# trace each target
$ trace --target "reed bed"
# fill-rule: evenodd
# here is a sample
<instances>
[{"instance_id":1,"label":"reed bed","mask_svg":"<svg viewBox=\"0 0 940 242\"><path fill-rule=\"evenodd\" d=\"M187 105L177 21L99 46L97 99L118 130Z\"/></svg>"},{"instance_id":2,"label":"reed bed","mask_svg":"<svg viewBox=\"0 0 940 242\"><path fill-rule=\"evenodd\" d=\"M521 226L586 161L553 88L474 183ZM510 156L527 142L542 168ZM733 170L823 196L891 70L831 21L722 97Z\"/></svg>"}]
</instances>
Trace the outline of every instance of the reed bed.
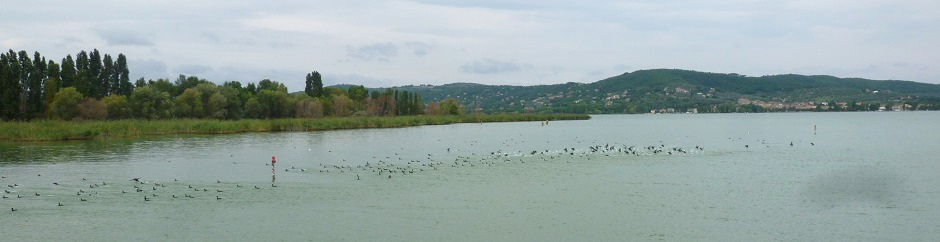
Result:
<instances>
[{"instance_id":1,"label":"reed bed","mask_svg":"<svg viewBox=\"0 0 940 242\"><path fill-rule=\"evenodd\" d=\"M376 128L390 128L429 125L439 125L463 123L510 122L566 120L581 120L590 119L590 116L581 114L491 114L487 115L432 115L381 117L330 117L311 119L255 119L233 120L193 119L91 121L76 121L42 120L27 122L0 122L0 141L49 141L139 137L144 136L182 134L221 134L251 132L306 131Z\"/></svg>"}]
</instances>

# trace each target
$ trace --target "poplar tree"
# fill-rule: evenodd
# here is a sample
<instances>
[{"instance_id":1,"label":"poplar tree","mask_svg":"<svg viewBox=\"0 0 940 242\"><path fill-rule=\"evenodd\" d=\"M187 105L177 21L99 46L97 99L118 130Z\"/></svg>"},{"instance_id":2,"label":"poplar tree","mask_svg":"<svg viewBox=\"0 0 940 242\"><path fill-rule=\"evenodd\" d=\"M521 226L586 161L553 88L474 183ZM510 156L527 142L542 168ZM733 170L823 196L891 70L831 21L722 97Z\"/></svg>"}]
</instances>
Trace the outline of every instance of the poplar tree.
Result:
<instances>
[{"instance_id":1,"label":"poplar tree","mask_svg":"<svg viewBox=\"0 0 940 242\"><path fill-rule=\"evenodd\" d=\"M319 97L323 96L323 86L321 74L315 71L306 75L305 89L305 93L309 96L314 97Z\"/></svg>"},{"instance_id":2,"label":"poplar tree","mask_svg":"<svg viewBox=\"0 0 940 242\"><path fill-rule=\"evenodd\" d=\"M114 63L110 55L105 54L103 60L102 67L101 71L98 76L98 98L102 97L107 96L114 92L117 89L115 85L120 84L115 80L116 76L114 68Z\"/></svg>"},{"instance_id":3,"label":"poplar tree","mask_svg":"<svg viewBox=\"0 0 940 242\"><path fill-rule=\"evenodd\" d=\"M60 78L61 82L60 86L64 88L65 87L73 87L75 84L75 80L77 76L76 69L76 64L71 55L67 55L62 61L61 67Z\"/></svg>"},{"instance_id":4,"label":"poplar tree","mask_svg":"<svg viewBox=\"0 0 940 242\"><path fill-rule=\"evenodd\" d=\"M83 95L95 98L99 98L102 96L101 93L102 81L101 74L103 69L102 64L101 56L97 49L95 49L89 54L88 71L88 88L87 93L83 93Z\"/></svg>"}]
</instances>

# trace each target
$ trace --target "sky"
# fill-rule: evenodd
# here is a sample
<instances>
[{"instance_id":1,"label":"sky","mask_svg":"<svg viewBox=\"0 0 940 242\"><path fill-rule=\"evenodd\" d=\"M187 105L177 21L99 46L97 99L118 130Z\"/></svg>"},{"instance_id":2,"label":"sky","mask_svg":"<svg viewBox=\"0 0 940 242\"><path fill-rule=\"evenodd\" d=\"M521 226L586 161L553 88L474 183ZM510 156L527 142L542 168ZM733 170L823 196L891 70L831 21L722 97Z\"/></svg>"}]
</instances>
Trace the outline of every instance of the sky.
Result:
<instances>
[{"instance_id":1,"label":"sky","mask_svg":"<svg viewBox=\"0 0 940 242\"><path fill-rule=\"evenodd\" d=\"M518 1L508 0L323 1L133 0L66 1L37 0L33 1L5 1L0 9L0 49L35 51L58 62L67 55L94 49L116 56L119 52L127 55L132 79L175 78L179 75L196 76L218 83L228 81L257 82L265 78L284 83L291 92L303 90L305 74L315 71L322 73L325 84L357 84L374 87L468 82L499 85L536 85L575 82L587 83L638 70L664 68L758 76L781 74L825 75L940 83L940 0L784 0L778 1L722 0L565 1L557 0Z\"/></svg>"}]
</instances>

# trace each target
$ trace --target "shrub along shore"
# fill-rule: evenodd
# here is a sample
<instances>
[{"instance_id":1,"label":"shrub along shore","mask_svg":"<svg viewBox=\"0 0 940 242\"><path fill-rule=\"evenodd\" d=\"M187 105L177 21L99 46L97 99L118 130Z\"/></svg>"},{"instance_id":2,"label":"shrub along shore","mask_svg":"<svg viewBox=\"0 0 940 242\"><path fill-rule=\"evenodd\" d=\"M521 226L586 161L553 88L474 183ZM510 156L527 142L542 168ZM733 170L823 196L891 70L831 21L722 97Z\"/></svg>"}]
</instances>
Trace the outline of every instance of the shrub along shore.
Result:
<instances>
[{"instance_id":1,"label":"shrub along shore","mask_svg":"<svg viewBox=\"0 0 940 242\"><path fill-rule=\"evenodd\" d=\"M299 131L377 128L389 128L428 125L437 125L462 123L543 121L552 120L588 120L591 116L580 114L491 114L489 115L428 115L385 117L330 117L311 119L294 118L290 119L254 119L232 120L194 119L144 120L88 121L69 121L47 120L27 122L0 122L0 141L39 141L84 140L104 138L127 138L158 135L189 134L222 134L252 132Z\"/></svg>"}]
</instances>

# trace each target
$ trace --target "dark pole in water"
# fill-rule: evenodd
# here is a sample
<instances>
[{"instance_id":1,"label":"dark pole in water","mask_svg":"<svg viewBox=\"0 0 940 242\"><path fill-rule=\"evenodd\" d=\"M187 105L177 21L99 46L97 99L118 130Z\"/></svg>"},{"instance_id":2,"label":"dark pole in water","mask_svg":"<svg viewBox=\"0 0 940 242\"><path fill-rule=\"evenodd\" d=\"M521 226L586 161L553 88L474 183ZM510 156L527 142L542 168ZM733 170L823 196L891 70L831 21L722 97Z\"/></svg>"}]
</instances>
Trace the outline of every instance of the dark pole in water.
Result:
<instances>
[{"instance_id":1,"label":"dark pole in water","mask_svg":"<svg viewBox=\"0 0 940 242\"><path fill-rule=\"evenodd\" d=\"M275 173L275 169L276 157L272 155L271 165L272 169L272 186L274 181L275 183L276 178Z\"/></svg>"}]
</instances>

